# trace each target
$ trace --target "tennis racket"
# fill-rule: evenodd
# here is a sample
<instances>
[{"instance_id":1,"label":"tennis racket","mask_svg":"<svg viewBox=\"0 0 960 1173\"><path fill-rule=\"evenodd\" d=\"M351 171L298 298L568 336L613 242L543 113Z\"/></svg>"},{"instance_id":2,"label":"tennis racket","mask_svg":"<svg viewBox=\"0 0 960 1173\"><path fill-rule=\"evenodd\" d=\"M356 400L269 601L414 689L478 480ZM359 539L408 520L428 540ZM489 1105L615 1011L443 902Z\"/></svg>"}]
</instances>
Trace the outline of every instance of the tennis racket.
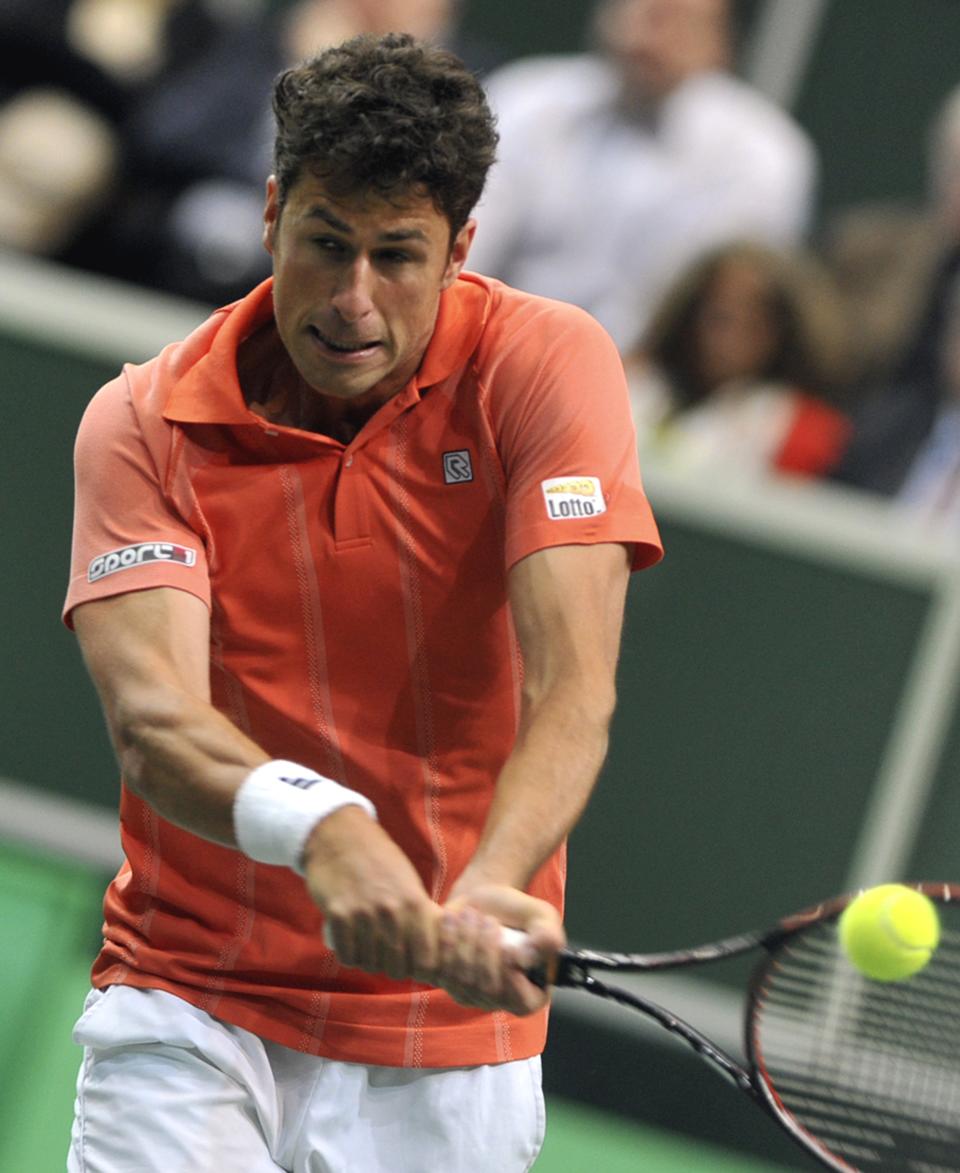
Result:
<instances>
[{"instance_id":1,"label":"tennis racket","mask_svg":"<svg viewBox=\"0 0 960 1173\"><path fill-rule=\"evenodd\" d=\"M842 954L835 923L853 895L833 899L784 919L767 932L743 934L687 950L649 954L602 953L586 949L564 949L548 966L529 972L536 984L575 988L635 1009L673 1033L763 1109L811 1156L828 1169L940 1173L960 1169L960 885L925 883L912 885L936 902L942 925L941 945L922 972L902 982L875 982L861 976ZM744 1022L745 1061L734 1059L690 1025L656 1003L600 980L595 973L647 973L684 968L752 952L762 953L749 979Z\"/></svg>"}]
</instances>

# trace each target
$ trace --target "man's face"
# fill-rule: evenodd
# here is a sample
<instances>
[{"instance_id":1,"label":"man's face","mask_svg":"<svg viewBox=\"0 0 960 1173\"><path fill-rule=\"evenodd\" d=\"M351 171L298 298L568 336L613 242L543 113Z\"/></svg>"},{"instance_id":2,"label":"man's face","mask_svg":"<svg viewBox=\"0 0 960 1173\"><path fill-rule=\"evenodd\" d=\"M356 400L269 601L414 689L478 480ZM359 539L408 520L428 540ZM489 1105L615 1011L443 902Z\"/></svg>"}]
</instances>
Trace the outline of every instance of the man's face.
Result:
<instances>
[{"instance_id":1,"label":"man's face","mask_svg":"<svg viewBox=\"0 0 960 1173\"><path fill-rule=\"evenodd\" d=\"M281 210L275 180L268 180L264 242L273 257L275 317L280 338L303 380L319 394L363 406L378 406L402 389L415 372L434 331L441 292L452 284L463 267L475 227L470 221L451 243L449 222L426 194L415 192L393 203L374 195L332 196L321 180L306 171L291 188Z\"/></svg>"},{"instance_id":2,"label":"man's face","mask_svg":"<svg viewBox=\"0 0 960 1173\"><path fill-rule=\"evenodd\" d=\"M607 0L600 14L599 31L603 44L620 65L628 91L644 101L656 101L663 98L689 77L707 70L727 67L729 57L728 34L728 14L726 0Z\"/></svg>"}]
</instances>

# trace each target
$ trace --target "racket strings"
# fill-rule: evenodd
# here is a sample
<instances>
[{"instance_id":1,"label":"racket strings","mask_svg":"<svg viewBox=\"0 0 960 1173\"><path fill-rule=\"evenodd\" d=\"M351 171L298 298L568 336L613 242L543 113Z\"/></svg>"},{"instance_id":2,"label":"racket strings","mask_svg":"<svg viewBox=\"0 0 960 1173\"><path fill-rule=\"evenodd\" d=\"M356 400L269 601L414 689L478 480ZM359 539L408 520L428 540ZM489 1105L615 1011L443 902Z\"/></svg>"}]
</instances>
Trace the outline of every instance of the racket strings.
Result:
<instances>
[{"instance_id":1,"label":"racket strings","mask_svg":"<svg viewBox=\"0 0 960 1173\"><path fill-rule=\"evenodd\" d=\"M790 940L773 958L757 982L749 1027L751 1054L774 1102L836 1154L860 1168L935 1173L960 1169L960 933L945 931L940 947L926 970L903 982L877 983L861 977L840 954L833 921L813 926Z\"/></svg>"},{"instance_id":2,"label":"racket strings","mask_svg":"<svg viewBox=\"0 0 960 1173\"><path fill-rule=\"evenodd\" d=\"M960 939L952 943L946 942L938 955L938 963L926 972L922 986L923 1004L918 1002L916 986L910 983L866 983L871 995L869 999L858 999L857 1038L871 1040L879 1049L890 1048L899 1056L904 1045L912 1049L921 1041L928 1059L939 1053L952 1071L956 1063L955 1040L943 1031L943 1022L957 1014L957 995L960 982L954 975L960 972ZM843 993L862 988L864 983L839 957L834 942L818 934L818 941L802 941L790 950L790 965L778 962L777 1015L800 1032L810 1023L811 1010L838 1009L837 1000Z\"/></svg>"},{"instance_id":3,"label":"racket strings","mask_svg":"<svg viewBox=\"0 0 960 1173\"><path fill-rule=\"evenodd\" d=\"M956 1000L951 1003L942 999L931 1000L924 1018L910 1018L900 1017L906 1011L915 1012L915 1008L901 999L891 997L873 999L860 1005L857 1023L857 1037L864 1043L870 1042L880 1050L890 1050L896 1055L901 1054L904 1047L913 1049L917 1044L922 1046L929 1061L939 1054L948 1068L952 1069L957 1057L950 1036L944 1034L942 1027L943 1018L956 1010ZM802 991L778 990L777 1015L784 1024L800 1032L808 1028L810 1021L810 1002L794 995ZM835 989L823 988L821 998L832 999L835 995Z\"/></svg>"}]
</instances>

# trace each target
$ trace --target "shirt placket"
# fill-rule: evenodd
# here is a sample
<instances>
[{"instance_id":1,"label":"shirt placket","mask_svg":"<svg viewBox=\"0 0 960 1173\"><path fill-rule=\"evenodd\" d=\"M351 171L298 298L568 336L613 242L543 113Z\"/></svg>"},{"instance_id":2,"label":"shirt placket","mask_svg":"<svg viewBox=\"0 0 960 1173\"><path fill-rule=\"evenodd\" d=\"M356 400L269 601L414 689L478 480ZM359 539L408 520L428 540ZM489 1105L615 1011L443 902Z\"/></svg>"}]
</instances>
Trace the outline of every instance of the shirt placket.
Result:
<instances>
[{"instance_id":1,"label":"shirt placket","mask_svg":"<svg viewBox=\"0 0 960 1173\"><path fill-rule=\"evenodd\" d=\"M406 388L385 404L343 451L336 485L333 514L335 548L339 551L367 545L371 542L370 524L371 472L369 465L372 446L375 442L383 443L384 434L401 414L420 402L420 392L415 382L411 382Z\"/></svg>"},{"instance_id":2,"label":"shirt placket","mask_svg":"<svg viewBox=\"0 0 960 1173\"><path fill-rule=\"evenodd\" d=\"M364 473L367 455L363 447L352 444L343 449L335 490L333 515L335 548L339 551L368 545L370 541L369 479Z\"/></svg>"}]
</instances>

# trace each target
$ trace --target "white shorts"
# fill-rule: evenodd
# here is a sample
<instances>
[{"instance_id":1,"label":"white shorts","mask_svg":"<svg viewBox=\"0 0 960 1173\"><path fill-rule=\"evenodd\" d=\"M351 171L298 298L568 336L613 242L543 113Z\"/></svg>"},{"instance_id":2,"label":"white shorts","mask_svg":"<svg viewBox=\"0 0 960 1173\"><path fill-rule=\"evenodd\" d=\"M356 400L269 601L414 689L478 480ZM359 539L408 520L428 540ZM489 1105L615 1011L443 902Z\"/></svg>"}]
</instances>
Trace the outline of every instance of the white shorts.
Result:
<instances>
[{"instance_id":1,"label":"white shorts","mask_svg":"<svg viewBox=\"0 0 960 1173\"><path fill-rule=\"evenodd\" d=\"M118 986L90 993L73 1037L86 1048L79 1078L67 1173L401 1173L523 1173L531 1168L543 1141L545 1122L539 1058L493 1065L448 1069L400 1069L339 1062L303 1054L218 1020L167 992Z\"/></svg>"}]
</instances>

